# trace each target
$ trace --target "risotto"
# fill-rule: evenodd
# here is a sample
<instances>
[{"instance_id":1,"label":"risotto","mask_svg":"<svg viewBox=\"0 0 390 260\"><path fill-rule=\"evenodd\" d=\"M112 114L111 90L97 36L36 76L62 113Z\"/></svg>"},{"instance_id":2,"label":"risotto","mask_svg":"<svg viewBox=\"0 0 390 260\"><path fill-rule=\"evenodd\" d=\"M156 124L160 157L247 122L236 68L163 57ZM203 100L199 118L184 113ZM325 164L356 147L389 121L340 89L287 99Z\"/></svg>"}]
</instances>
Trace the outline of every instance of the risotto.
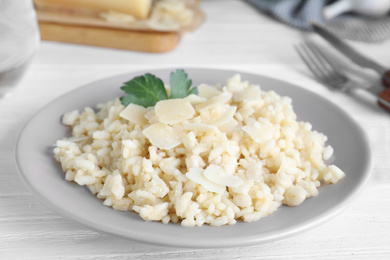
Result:
<instances>
[{"instance_id":1,"label":"risotto","mask_svg":"<svg viewBox=\"0 0 390 260\"><path fill-rule=\"evenodd\" d=\"M198 85L198 95L190 95L181 99L160 100L155 106L146 108L133 104L124 107L118 99L99 105L97 112L88 107L81 111L71 111L63 116L63 124L72 127L72 137L58 140L53 154L65 173L65 179L86 187L106 205L116 210L137 212L144 220L179 223L183 226L200 226L207 223L212 226L231 225L240 220L247 222L256 221L276 211L281 205L298 206L307 198L318 195L320 185L338 183L346 174L335 165L326 164L333 154L333 148L326 144L327 136L312 129L311 123L297 121L290 97L283 97L272 91L263 91L259 86L243 80L238 73L228 80L225 86Z\"/></svg>"}]
</instances>

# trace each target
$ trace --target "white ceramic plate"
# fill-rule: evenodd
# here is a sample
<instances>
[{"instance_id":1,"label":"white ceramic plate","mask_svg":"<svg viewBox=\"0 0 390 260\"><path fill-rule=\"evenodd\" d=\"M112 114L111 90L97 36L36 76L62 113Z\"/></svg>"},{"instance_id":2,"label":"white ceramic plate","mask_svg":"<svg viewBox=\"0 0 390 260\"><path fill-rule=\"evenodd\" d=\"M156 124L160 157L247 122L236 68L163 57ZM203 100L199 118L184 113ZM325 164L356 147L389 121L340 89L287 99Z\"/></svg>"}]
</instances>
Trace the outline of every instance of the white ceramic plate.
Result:
<instances>
[{"instance_id":1,"label":"white ceramic plate","mask_svg":"<svg viewBox=\"0 0 390 260\"><path fill-rule=\"evenodd\" d=\"M267 242L287 237L316 226L337 214L355 197L369 178L370 152L365 134L357 124L342 110L324 98L311 92L285 82L258 75L241 72L243 79L261 85L264 90L275 90L278 94L290 96L293 100L293 106L300 120L312 123L314 129L324 133L329 137L328 143L332 145L335 151L335 164L345 171L347 176L339 184L322 187L319 196L308 199L298 207L281 206L277 212L256 222L247 223L239 222L234 226L213 227L206 225L194 228L186 228L176 224L163 224L159 222L145 222L134 212L120 212L105 206L86 188L65 180L63 172L53 157L53 146L57 140L70 135L70 129L59 122L63 114L74 109L82 109L87 106L94 107L98 103L102 103L123 95L119 88L122 83L136 76L149 72L153 73L165 81L169 81L169 73L175 69L161 69L163 70L142 71L105 79L86 85L66 94L50 103L34 116L24 129L17 144L16 157L20 175L28 187L45 203L60 214L97 230L144 242L173 246L196 247L218 247L248 245ZM236 72L232 71L209 69L186 69L194 84L207 83L212 84L223 83Z\"/></svg>"}]
</instances>

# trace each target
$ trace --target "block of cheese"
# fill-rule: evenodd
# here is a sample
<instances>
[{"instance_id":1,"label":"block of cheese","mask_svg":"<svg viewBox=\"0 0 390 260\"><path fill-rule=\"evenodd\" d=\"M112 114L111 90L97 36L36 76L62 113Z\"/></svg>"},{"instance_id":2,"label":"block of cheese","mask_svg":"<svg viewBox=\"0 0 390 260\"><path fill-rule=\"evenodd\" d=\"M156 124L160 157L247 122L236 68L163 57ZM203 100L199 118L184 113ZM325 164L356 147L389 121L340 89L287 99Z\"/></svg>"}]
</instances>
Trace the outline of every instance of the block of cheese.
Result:
<instances>
[{"instance_id":1,"label":"block of cheese","mask_svg":"<svg viewBox=\"0 0 390 260\"><path fill-rule=\"evenodd\" d=\"M175 48L184 32L189 32L194 30L203 22L205 15L200 9L200 0L34 0L42 40L54 41L111 48L148 52L167 52ZM132 14L125 13L127 7L132 6ZM135 16L143 16L147 16L141 19Z\"/></svg>"},{"instance_id":2,"label":"block of cheese","mask_svg":"<svg viewBox=\"0 0 390 260\"><path fill-rule=\"evenodd\" d=\"M63 8L91 10L104 12L111 11L115 11L124 13L129 14L133 16L138 19L146 19L150 12L152 4L152 0L34 0L35 4L40 7L59 7Z\"/></svg>"}]
</instances>

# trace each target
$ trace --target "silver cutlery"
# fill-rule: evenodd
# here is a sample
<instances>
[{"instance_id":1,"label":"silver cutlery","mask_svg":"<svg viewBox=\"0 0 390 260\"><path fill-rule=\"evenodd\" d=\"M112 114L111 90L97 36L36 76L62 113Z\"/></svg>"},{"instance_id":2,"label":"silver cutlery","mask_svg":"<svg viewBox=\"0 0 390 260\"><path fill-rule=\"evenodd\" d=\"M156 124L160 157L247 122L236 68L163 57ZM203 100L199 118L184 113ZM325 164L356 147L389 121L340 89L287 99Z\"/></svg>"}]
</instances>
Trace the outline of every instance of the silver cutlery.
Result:
<instances>
[{"instance_id":1,"label":"silver cutlery","mask_svg":"<svg viewBox=\"0 0 390 260\"><path fill-rule=\"evenodd\" d=\"M340 38L328 30L314 23L311 24L314 31L327 41L334 47L354 62L360 66L370 68L376 71L384 77L384 85L389 88L390 85L390 70L387 70L386 68L375 61L363 55L357 51L345 42Z\"/></svg>"},{"instance_id":2,"label":"silver cutlery","mask_svg":"<svg viewBox=\"0 0 390 260\"><path fill-rule=\"evenodd\" d=\"M331 32L319 25L314 23L311 24L314 31L330 43L330 44L355 63L363 67L370 68L374 70L381 75L382 79L382 84L385 89L378 92L378 104L386 110L390 111L390 71L375 61L363 55L357 51L337 36ZM372 89L368 88L369 92L377 92Z\"/></svg>"},{"instance_id":3,"label":"silver cutlery","mask_svg":"<svg viewBox=\"0 0 390 260\"><path fill-rule=\"evenodd\" d=\"M351 79L348 75L337 69L333 63L312 41L306 41L295 47L299 55L309 69L316 77L318 79L327 86L332 89L336 89L344 92L351 88L357 88L358 83Z\"/></svg>"}]
</instances>

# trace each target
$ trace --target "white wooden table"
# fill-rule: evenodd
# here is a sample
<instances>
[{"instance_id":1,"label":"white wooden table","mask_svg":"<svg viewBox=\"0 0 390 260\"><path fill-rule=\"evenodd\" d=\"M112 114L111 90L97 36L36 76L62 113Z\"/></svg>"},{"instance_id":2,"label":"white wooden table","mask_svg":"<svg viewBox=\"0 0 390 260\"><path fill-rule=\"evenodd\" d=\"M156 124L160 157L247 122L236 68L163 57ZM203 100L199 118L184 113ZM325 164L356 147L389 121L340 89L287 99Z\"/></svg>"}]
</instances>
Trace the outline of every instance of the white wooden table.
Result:
<instances>
[{"instance_id":1,"label":"white wooden table","mask_svg":"<svg viewBox=\"0 0 390 260\"><path fill-rule=\"evenodd\" d=\"M0 100L0 259L261 259L356 259L390 259L390 115L382 111L372 102L362 102L344 94L330 91L314 80L294 51L293 46L302 39L302 32L266 17L244 2L232 0L225 1L207 0L201 4L207 16L205 23L194 33L186 34L177 48L172 52L161 54L150 54L47 42L43 42L29 70L10 98ZM372 177L368 185L352 204L339 215L323 225L293 237L271 243L244 247L209 249L196 249L174 248L151 245L128 240L97 232L62 217L41 203L23 184L18 176L14 157L15 147L19 133L30 118L47 103L67 92L84 84L107 77L140 69L187 66L234 69L257 73L285 80L315 92L342 106L367 132L372 148ZM357 48L381 63L390 67L390 41L381 44L369 45L361 43L353 43Z\"/></svg>"}]
</instances>

